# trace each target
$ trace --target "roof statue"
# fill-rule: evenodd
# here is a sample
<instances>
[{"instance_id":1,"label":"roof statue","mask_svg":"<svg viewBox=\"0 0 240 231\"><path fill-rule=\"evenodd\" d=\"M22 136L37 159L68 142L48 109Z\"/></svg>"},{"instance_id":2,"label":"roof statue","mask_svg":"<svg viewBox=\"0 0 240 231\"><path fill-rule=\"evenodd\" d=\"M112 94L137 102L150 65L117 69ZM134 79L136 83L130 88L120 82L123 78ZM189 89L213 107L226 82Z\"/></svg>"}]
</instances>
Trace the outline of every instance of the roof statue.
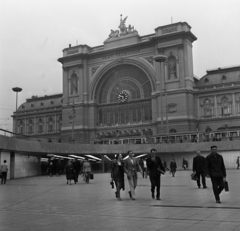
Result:
<instances>
[{"instance_id":1,"label":"roof statue","mask_svg":"<svg viewBox=\"0 0 240 231\"><path fill-rule=\"evenodd\" d=\"M127 28L126 23L126 21L128 17L127 15L124 19L122 19L122 15L121 14L120 24L118 28L120 29L120 33L119 30L112 30L111 28L111 33L109 34L109 38L107 39L115 38L113 37L118 37L133 33L137 32L134 28L134 26L129 25Z\"/></svg>"}]
</instances>

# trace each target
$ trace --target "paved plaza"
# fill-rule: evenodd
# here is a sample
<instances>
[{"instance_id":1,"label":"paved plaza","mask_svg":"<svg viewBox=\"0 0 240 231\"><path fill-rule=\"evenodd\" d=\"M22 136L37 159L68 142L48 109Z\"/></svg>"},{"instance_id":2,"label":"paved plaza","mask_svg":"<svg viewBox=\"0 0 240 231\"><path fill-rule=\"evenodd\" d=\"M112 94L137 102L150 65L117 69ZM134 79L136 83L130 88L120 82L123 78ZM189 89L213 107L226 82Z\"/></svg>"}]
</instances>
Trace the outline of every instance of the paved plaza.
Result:
<instances>
[{"instance_id":1,"label":"paved plaza","mask_svg":"<svg viewBox=\"0 0 240 231\"><path fill-rule=\"evenodd\" d=\"M121 196L123 201L118 201L115 197L115 190L110 188L110 174L94 174L94 180L87 184L80 178L78 184L67 185L65 176L57 177L42 176L17 179L7 181L7 185L0 185L0 231L60 231L109 230L132 230L149 230L153 231L162 230L166 231L189 230L197 231L218 230L228 231L233 230L240 230L240 170L227 170L230 192L223 192L221 195L222 204L216 204L213 196L211 183L208 178L207 183L208 189L198 189L195 182L190 180L190 171L178 171L174 178L168 173L162 176L161 197L161 201L151 199L150 186L149 178L144 179L139 175L138 186L136 192L137 196L135 202L128 197L129 184L125 178L125 190Z\"/></svg>"}]
</instances>

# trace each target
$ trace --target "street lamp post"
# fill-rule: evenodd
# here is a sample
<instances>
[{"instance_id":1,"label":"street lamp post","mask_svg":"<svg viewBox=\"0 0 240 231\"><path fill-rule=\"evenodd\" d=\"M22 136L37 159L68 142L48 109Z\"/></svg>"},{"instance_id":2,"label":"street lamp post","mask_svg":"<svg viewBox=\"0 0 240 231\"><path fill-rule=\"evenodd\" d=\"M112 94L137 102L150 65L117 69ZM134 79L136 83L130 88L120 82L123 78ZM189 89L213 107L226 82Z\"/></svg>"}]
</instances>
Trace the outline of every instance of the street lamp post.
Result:
<instances>
[{"instance_id":1,"label":"street lamp post","mask_svg":"<svg viewBox=\"0 0 240 231\"><path fill-rule=\"evenodd\" d=\"M167 56L161 55L157 55L152 58L156 61L154 62L159 62L160 64L160 72L158 77L160 81L160 89L158 89L156 90L160 90L160 106L161 122L161 134L163 131L163 109L162 111L163 105L163 75L164 77L163 63L167 60Z\"/></svg>"},{"instance_id":2,"label":"street lamp post","mask_svg":"<svg viewBox=\"0 0 240 231\"><path fill-rule=\"evenodd\" d=\"M18 92L21 92L22 90L22 88L16 87L12 88L12 89L15 93L16 91L16 110L15 114L16 112L15 123L15 136L17 133L17 112L18 98Z\"/></svg>"}]
</instances>

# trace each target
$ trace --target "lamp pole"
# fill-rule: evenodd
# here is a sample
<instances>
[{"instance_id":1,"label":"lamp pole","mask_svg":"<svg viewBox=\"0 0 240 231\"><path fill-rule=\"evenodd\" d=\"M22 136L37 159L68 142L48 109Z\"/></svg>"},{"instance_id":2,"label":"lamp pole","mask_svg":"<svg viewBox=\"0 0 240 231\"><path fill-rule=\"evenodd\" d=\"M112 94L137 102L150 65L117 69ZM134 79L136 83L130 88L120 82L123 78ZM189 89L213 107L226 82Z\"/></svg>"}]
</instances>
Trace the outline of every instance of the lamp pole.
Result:
<instances>
[{"instance_id":1,"label":"lamp pole","mask_svg":"<svg viewBox=\"0 0 240 231\"><path fill-rule=\"evenodd\" d=\"M18 98L18 92L21 92L22 90L22 88L16 87L12 88L12 89L15 93L16 91L16 110L15 114L16 112L15 123L15 135L17 135L17 112Z\"/></svg>"},{"instance_id":2,"label":"lamp pole","mask_svg":"<svg viewBox=\"0 0 240 231\"><path fill-rule=\"evenodd\" d=\"M158 77L160 81L160 89L156 89L159 90L160 90L160 106L161 110L160 108L161 120L161 134L163 131L163 109L162 111L163 105L163 79L164 75L163 64L167 59L167 56L161 55L157 55L152 58L156 61L155 62L161 63L160 64L160 72Z\"/></svg>"},{"instance_id":3,"label":"lamp pole","mask_svg":"<svg viewBox=\"0 0 240 231\"><path fill-rule=\"evenodd\" d=\"M166 103L166 126L167 140L169 137L169 131L168 116L168 100L167 91L165 91Z\"/></svg>"}]
</instances>

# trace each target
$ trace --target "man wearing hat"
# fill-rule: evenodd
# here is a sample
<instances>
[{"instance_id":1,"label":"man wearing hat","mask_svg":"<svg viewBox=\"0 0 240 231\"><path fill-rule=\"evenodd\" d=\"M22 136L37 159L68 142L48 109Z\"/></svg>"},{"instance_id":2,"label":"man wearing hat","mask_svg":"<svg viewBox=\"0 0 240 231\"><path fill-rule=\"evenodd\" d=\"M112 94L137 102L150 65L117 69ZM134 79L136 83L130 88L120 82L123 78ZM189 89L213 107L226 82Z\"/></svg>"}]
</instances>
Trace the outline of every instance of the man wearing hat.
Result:
<instances>
[{"instance_id":1,"label":"man wearing hat","mask_svg":"<svg viewBox=\"0 0 240 231\"><path fill-rule=\"evenodd\" d=\"M224 184L226 180L226 171L223 158L220 154L217 153L217 146L213 145L215 146L211 146L211 154L209 154L206 158L206 177L210 177L212 182L213 190L214 196L215 194L216 203L221 203L220 198L220 194L224 188Z\"/></svg>"}]
</instances>

